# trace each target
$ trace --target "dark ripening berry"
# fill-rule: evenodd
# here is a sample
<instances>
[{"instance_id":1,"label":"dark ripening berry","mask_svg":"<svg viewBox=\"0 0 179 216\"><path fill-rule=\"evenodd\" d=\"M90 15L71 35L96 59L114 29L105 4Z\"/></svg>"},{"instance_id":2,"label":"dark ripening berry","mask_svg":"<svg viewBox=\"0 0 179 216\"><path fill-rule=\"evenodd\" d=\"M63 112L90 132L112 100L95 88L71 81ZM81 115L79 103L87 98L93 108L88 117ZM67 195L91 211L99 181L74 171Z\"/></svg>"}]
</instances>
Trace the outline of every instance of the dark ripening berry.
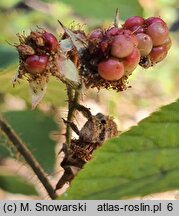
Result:
<instances>
[{"instance_id":1,"label":"dark ripening berry","mask_svg":"<svg viewBox=\"0 0 179 216\"><path fill-rule=\"evenodd\" d=\"M155 64L161 61L165 58L167 54L167 50L164 44L163 46L153 47L152 52L151 50L149 57L150 55L150 59L153 64Z\"/></svg>"},{"instance_id":2,"label":"dark ripening berry","mask_svg":"<svg viewBox=\"0 0 179 216\"><path fill-rule=\"evenodd\" d=\"M47 32L44 32L42 36L44 40L45 44L45 45L49 51L57 51L59 45L58 42L57 38L51 33Z\"/></svg>"},{"instance_id":3,"label":"dark ripening berry","mask_svg":"<svg viewBox=\"0 0 179 216\"><path fill-rule=\"evenodd\" d=\"M99 45L100 49L100 52L101 50L103 54L108 51L109 47L109 45L108 40L104 40L100 43L100 47Z\"/></svg>"},{"instance_id":4,"label":"dark ripening berry","mask_svg":"<svg viewBox=\"0 0 179 216\"><path fill-rule=\"evenodd\" d=\"M130 36L132 42L135 48L136 47L138 46L138 41L136 35L132 34Z\"/></svg>"},{"instance_id":5,"label":"dark ripening berry","mask_svg":"<svg viewBox=\"0 0 179 216\"><path fill-rule=\"evenodd\" d=\"M169 36L163 45L164 46L166 47L167 51L171 48L172 44L172 42L170 38Z\"/></svg>"},{"instance_id":6,"label":"dark ripening berry","mask_svg":"<svg viewBox=\"0 0 179 216\"><path fill-rule=\"evenodd\" d=\"M113 27L111 28L106 31L106 35L107 37L111 37L115 36L119 34L120 29L116 27Z\"/></svg>"},{"instance_id":7,"label":"dark ripening berry","mask_svg":"<svg viewBox=\"0 0 179 216\"><path fill-rule=\"evenodd\" d=\"M138 42L136 37L133 33L133 32L128 29L119 29L119 30L118 34L123 35L132 42L135 47L138 45Z\"/></svg>"},{"instance_id":8,"label":"dark ripening berry","mask_svg":"<svg viewBox=\"0 0 179 216\"><path fill-rule=\"evenodd\" d=\"M29 56L25 61L24 64L25 68L27 71L28 72L34 75L43 73L45 70L48 64L49 57L45 55L31 55L33 56Z\"/></svg>"},{"instance_id":9,"label":"dark ripening berry","mask_svg":"<svg viewBox=\"0 0 179 216\"><path fill-rule=\"evenodd\" d=\"M134 71L135 67L136 68L140 61L140 50L139 52L138 48L134 48L131 54L125 58L124 59L122 62L123 62L125 72L123 73L127 76L133 73L131 72Z\"/></svg>"},{"instance_id":10,"label":"dark ripening berry","mask_svg":"<svg viewBox=\"0 0 179 216\"><path fill-rule=\"evenodd\" d=\"M141 56L147 56L150 52L151 51L153 46L152 40L149 35L142 33L140 33L136 35L138 42L138 48L140 52Z\"/></svg>"},{"instance_id":11,"label":"dark ripening berry","mask_svg":"<svg viewBox=\"0 0 179 216\"><path fill-rule=\"evenodd\" d=\"M145 24L148 26L152 24L153 23L159 22L165 24L166 26L166 23L159 17L150 17L145 20Z\"/></svg>"},{"instance_id":12,"label":"dark ripening berry","mask_svg":"<svg viewBox=\"0 0 179 216\"><path fill-rule=\"evenodd\" d=\"M108 59L103 61L98 64L98 72L101 77L106 80L111 81L119 80L123 75L124 73L124 68L123 63L119 62L119 60L114 58L110 58L112 59Z\"/></svg>"},{"instance_id":13,"label":"dark ripening berry","mask_svg":"<svg viewBox=\"0 0 179 216\"><path fill-rule=\"evenodd\" d=\"M166 25L160 22L158 22L154 23L156 22L152 23L152 24L148 26L146 33L152 38L153 44L155 46L159 46L165 43L165 42L169 35L169 33L168 29Z\"/></svg>"},{"instance_id":14,"label":"dark ripening berry","mask_svg":"<svg viewBox=\"0 0 179 216\"><path fill-rule=\"evenodd\" d=\"M124 24L124 28L130 29L131 28L134 26L142 26L144 22L144 19L142 17L138 16L135 16L128 18Z\"/></svg>"},{"instance_id":15,"label":"dark ripening berry","mask_svg":"<svg viewBox=\"0 0 179 216\"><path fill-rule=\"evenodd\" d=\"M90 41L98 41L102 40L103 36L103 30L99 28L97 29L96 29L90 33L88 37Z\"/></svg>"},{"instance_id":16,"label":"dark ripening berry","mask_svg":"<svg viewBox=\"0 0 179 216\"><path fill-rule=\"evenodd\" d=\"M130 30L133 34L144 33L145 31L145 29L141 26L134 26L130 28Z\"/></svg>"},{"instance_id":17,"label":"dark ripening berry","mask_svg":"<svg viewBox=\"0 0 179 216\"><path fill-rule=\"evenodd\" d=\"M111 55L115 57L120 58L126 57L132 52L134 45L132 41L131 40L130 36L122 35L123 34L116 36L115 35L113 42L112 41L111 51Z\"/></svg>"}]
</instances>

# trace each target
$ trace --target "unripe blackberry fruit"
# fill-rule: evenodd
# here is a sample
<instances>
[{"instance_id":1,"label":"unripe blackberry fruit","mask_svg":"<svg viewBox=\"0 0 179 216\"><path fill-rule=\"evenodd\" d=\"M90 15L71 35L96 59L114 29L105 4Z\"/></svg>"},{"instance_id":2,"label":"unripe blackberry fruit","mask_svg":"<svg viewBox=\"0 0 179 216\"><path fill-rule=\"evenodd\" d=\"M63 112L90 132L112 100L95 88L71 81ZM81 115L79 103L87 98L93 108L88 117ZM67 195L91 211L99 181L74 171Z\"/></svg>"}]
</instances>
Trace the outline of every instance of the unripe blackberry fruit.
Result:
<instances>
[{"instance_id":1,"label":"unripe blackberry fruit","mask_svg":"<svg viewBox=\"0 0 179 216\"><path fill-rule=\"evenodd\" d=\"M99 46L100 50L103 54L103 55L107 54L110 47L110 45L107 39L105 40L103 40L100 44Z\"/></svg>"},{"instance_id":2,"label":"unripe blackberry fruit","mask_svg":"<svg viewBox=\"0 0 179 216\"><path fill-rule=\"evenodd\" d=\"M145 33L145 29L141 26L134 26L130 28L130 30L133 34L144 33Z\"/></svg>"},{"instance_id":3,"label":"unripe blackberry fruit","mask_svg":"<svg viewBox=\"0 0 179 216\"><path fill-rule=\"evenodd\" d=\"M107 37L111 37L115 36L119 34L120 30L118 27L113 27L111 28L106 31L106 35Z\"/></svg>"},{"instance_id":4,"label":"unripe blackberry fruit","mask_svg":"<svg viewBox=\"0 0 179 216\"><path fill-rule=\"evenodd\" d=\"M124 75L128 76L128 75L132 74L132 70L133 72L135 68L136 68L140 61L140 52L138 48L134 48L131 54L125 58L124 58L122 62L124 66L124 71L125 69Z\"/></svg>"},{"instance_id":5,"label":"unripe blackberry fruit","mask_svg":"<svg viewBox=\"0 0 179 216\"><path fill-rule=\"evenodd\" d=\"M159 17L150 17L145 20L145 24L148 26L152 24L153 23L159 22L165 24L166 26L166 23Z\"/></svg>"},{"instance_id":6,"label":"unripe blackberry fruit","mask_svg":"<svg viewBox=\"0 0 179 216\"><path fill-rule=\"evenodd\" d=\"M119 29L119 34L122 35L123 35L129 40L133 43L133 46L137 47L138 43L136 36L133 34L133 32L128 29Z\"/></svg>"},{"instance_id":7,"label":"unripe blackberry fruit","mask_svg":"<svg viewBox=\"0 0 179 216\"><path fill-rule=\"evenodd\" d=\"M88 37L90 41L97 41L102 40L103 36L103 32L102 29L98 28L99 29L96 29L90 33L90 35Z\"/></svg>"},{"instance_id":8,"label":"unripe blackberry fruit","mask_svg":"<svg viewBox=\"0 0 179 216\"><path fill-rule=\"evenodd\" d=\"M58 42L57 38L51 33L47 32L45 32L42 34L43 40L44 38L45 45L49 51L57 51L59 45Z\"/></svg>"},{"instance_id":9,"label":"unripe blackberry fruit","mask_svg":"<svg viewBox=\"0 0 179 216\"><path fill-rule=\"evenodd\" d=\"M150 52L152 50L153 44L151 37L146 34L142 33L140 33L136 35L136 37L138 41L138 48L140 52L141 56L147 56Z\"/></svg>"},{"instance_id":10,"label":"unripe blackberry fruit","mask_svg":"<svg viewBox=\"0 0 179 216\"><path fill-rule=\"evenodd\" d=\"M134 47L138 47L138 41L136 35L132 34L130 36L132 44L133 42Z\"/></svg>"},{"instance_id":11,"label":"unripe blackberry fruit","mask_svg":"<svg viewBox=\"0 0 179 216\"><path fill-rule=\"evenodd\" d=\"M29 73L34 75L38 74L42 74L45 70L48 64L49 57L46 55L34 55L27 57L27 58L24 63L24 66L28 73L29 71Z\"/></svg>"},{"instance_id":12,"label":"unripe blackberry fruit","mask_svg":"<svg viewBox=\"0 0 179 216\"><path fill-rule=\"evenodd\" d=\"M132 41L131 40L130 36L125 35L121 34L122 35L115 36L111 46L111 55L118 58L122 58L126 57L132 52L134 45Z\"/></svg>"},{"instance_id":13,"label":"unripe blackberry fruit","mask_svg":"<svg viewBox=\"0 0 179 216\"><path fill-rule=\"evenodd\" d=\"M167 55L167 50L164 44L163 46L153 47L152 52L151 50L149 57L150 55L150 59L153 64L155 64L163 60Z\"/></svg>"},{"instance_id":14,"label":"unripe blackberry fruit","mask_svg":"<svg viewBox=\"0 0 179 216\"><path fill-rule=\"evenodd\" d=\"M172 44L172 42L170 38L169 36L163 45L164 46L166 47L167 51L171 48Z\"/></svg>"},{"instance_id":15,"label":"unripe blackberry fruit","mask_svg":"<svg viewBox=\"0 0 179 216\"><path fill-rule=\"evenodd\" d=\"M142 26L144 22L144 19L142 17L138 16L134 16L129 18L125 21L124 26L124 28L129 29L135 26Z\"/></svg>"},{"instance_id":16,"label":"unripe blackberry fruit","mask_svg":"<svg viewBox=\"0 0 179 216\"><path fill-rule=\"evenodd\" d=\"M148 26L146 33L152 38L153 44L155 46L159 46L165 43L165 42L169 35L169 32L167 26L163 23L159 22L156 22L152 23L152 24Z\"/></svg>"},{"instance_id":17,"label":"unripe blackberry fruit","mask_svg":"<svg viewBox=\"0 0 179 216\"><path fill-rule=\"evenodd\" d=\"M124 73L124 68L123 63L119 62L119 60L114 58L111 58L100 62L98 65L98 72L101 77L106 80L111 81L119 80L122 77Z\"/></svg>"}]
</instances>

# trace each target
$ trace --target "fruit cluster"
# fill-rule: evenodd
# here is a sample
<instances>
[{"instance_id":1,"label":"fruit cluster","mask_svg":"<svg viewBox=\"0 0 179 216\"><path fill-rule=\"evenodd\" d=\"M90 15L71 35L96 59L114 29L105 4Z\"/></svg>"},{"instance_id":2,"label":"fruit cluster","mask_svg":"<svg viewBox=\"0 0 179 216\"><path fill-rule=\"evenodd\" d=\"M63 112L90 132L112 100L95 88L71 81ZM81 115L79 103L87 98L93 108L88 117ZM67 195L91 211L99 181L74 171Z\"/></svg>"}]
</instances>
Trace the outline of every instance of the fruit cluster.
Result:
<instances>
[{"instance_id":1,"label":"fruit cluster","mask_svg":"<svg viewBox=\"0 0 179 216\"><path fill-rule=\"evenodd\" d=\"M38 78L43 75L48 75L49 72L53 73L53 71L55 71L51 62L55 61L56 57L56 55L58 55L60 49L59 44L57 39L52 33L41 30L41 31L37 30L39 31L32 31L27 37L23 35L18 35L20 43L19 45L16 45L16 49L17 49L19 53L20 63L18 75L18 78L20 78L25 74L29 76L29 79L34 79Z\"/></svg>"},{"instance_id":2,"label":"fruit cluster","mask_svg":"<svg viewBox=\"0 0 179 216\"><path fill-rule=\"evenodd\" d=\"M161 18L157 17L148 17L150 18L144 20L142 17L138 16L134 16L126 20L126 21L123 26L123 28L131 30L135 35L137 37L138 43L138 48L140 51L141 58L140 65L145 68L152 66L161 61L165 58L171 46L171 41L169 36L169 32L168 28L166 24Z\"/></svg>"},{"instance_id":3,"label":"fruit cluster","mask_svg":"<svg viewBox=\"0 0 179 216\"><path fill-rule=\"evenodd\" d=\"M88 49L85 51L81 70L81 74L85 83L87 87L97 87L99 90L101 87L108 88L112 88L118 91L121 91L127 88L127 81L129 74L130 76L138 64L145 68L152 66L161 61L165 58L169 49L171 45L171 41L169 37L169 32L166 24L161 18L157 17L151 17L145 20L141 17L135 16L126 20L126 21L122 27L118 27L114 26L106 30L101 29L99 28L91 32L88 36Z\"/></svg>"},{"instance_id":4,"label":"fruit cluster","mask_svg":"<svg viewBox=\"0 0 179 216\"><path fill-rule=\"evenodd\" d=\"M124 91L128 86L128 78L138 65L147 68L156 64L165 58L171 46L171 41L169 35L169 31L165 22L160 17L152 17L145 19L139 16L133 16L125 21L125 23L119 28L115 22L115 25L107 29L97 28L88 35L86 35L82 30L71 30L64 27L62 23L59 22L64 30L64 33L59 42L53 34L41 29L31 32L27 37L23 35L18 35L20 44L15 46L19 52L20 64L17 78L22 78L25 73L30 81L36 81L36 87L40 81L41 82L44 76L46 81L51 74L67 84L73 82L72 86L79 85L79 80L78 69L82 80L87 88L91 87L104 88L111 88L118 91ZM77 73L75 75L71 73Z\"/></svg>"}]
</instances>

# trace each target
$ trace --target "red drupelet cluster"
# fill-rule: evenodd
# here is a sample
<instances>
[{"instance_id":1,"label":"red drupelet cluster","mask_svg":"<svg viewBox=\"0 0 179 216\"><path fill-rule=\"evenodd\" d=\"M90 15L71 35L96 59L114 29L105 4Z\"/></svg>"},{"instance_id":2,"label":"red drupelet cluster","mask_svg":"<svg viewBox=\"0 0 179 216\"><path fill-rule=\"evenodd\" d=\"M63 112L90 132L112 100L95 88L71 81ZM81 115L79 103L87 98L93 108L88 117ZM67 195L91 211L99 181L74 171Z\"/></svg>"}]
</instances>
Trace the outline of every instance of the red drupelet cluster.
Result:
<instances>
[{"instance_id":1,"label":"red drupelet cluster","mask_svg":"<svg viewBox=\"0 0 179 216\"><path fill-rule=\"evenodd\" d=\"M150 17L147 19L143 19L142 17L138 16L134 16L128 19L127 19L123 26L124 29L128 29L132 31L135 36L137 37L138 43L138 48L140 51L141 56L140 65L145 68L152 66L161 61L166 57L169 49L170 49L171 45L171 41L169 36L169 32L168 28L166 24L161 18L157 17Z\"/></svg>"},{"instance_id":2,"label":"red drupelet cluster","mask_svg":"<svg viewBox=\"0 0 179 216\"><path fill-rule=\"evenodd\" d=\"M94 55L95 53L100 55L101 59L98 64L98 73L99 73L101 77L109 81L114 81L118 80L124 76L129 75L137 66L140 60L140 53L137 48L138 44L138 42L136 38L130 30L126 30L122 28L113 27L105 31L98 29L92 32L89 36L89 46L90 54Z\"/></svg>"},{"instance_id":3,"label":"red drupelet cluster","mask_svg":"<svg viewBox=\"0 0 179 216\"><path fill-rule=\"evenodd\" d=\"M145 19L139 16L133 16L126 20L124 24L120 27L116 25L106 29L99 28L94 30L87 36L82 30L71 30L66 28L61 24L65 31L61 38L60 44L52 33L42 30L32 31L27 37L23 35L18 35L20 44L16 46L19 53L20 60L20 64L17 78L22 78L25 73L29 80L34 80L38 81L38 79L44 77L48 80L49 75L55 76L62 81L66 83L73 75L66 76L67 70L71 67L71 71L74 71L74 66L80 70L79 74L86 87L106 88L107 89L111 88L117 91L124 91L128 86L128 78L133 72L138 65L147 68L161 62L166 56L171 46L171 42L167 25L160 17L152 17ZM73 67L68 65L74 63Z\"/></svg>"},{"instance_id":4,"label":"red drupelet cluster","mask_svg":"<svg viewBox=\"0 0 179 216\"><path fill-rule=\"evenodd\" d=\"M126 21L122 27L115 27L115 26L105 30L99 28L91 32L88 36L88 49L84 55L84 59L81 70L81 74L85 83L87 87L96 87L99 89L102 87L107 88L111 88L116 90L121 91L127 88L127 83L128 77L134 71L138 64L145 68L152 66L161 61L165 58L171 46L171 41L169 36L169 32L168 28L166 24L161 18L157 17L152 17L145 19L139 16L135 16L126 20Z\"/></svg>"},{"instance_id":5,"label":"red drupelet cluster","mask_svg":"<svg viewBox=\"0 0 179 216\"><path fill-rule=\"evenodd\" d=\"M44 73L48 73L49 66L50 60L51 62L54 56L54 55L58 53L59 49L59 44L57 38L51 33L44 31L33 31L26 37L23 35L18 35L20 43L20 44L16 46L17 49L19 53L20 58L19 77L19 78L24 75L23 74L27 73L28 74L32 77L33 75L33 78L38 77L44 74Z\"/></svg>"}]
</instances>

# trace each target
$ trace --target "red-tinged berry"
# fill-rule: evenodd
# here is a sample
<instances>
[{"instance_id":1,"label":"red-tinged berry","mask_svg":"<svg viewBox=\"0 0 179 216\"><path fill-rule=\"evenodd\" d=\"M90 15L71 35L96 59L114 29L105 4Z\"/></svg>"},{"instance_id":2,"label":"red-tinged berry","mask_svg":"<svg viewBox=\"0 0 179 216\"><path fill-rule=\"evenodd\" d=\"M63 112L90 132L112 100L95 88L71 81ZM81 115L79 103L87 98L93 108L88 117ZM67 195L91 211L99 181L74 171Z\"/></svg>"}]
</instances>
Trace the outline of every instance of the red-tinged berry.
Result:
<instances>
[{"instance_id":1,"label":"red-tinged berry","mask_svg":"<svg viewBox=\"0 0 179 216\"><path fill-rule=\"evenodd\" d=\"M59 46L57 38L51 33L47 32L44 32L42 35L43 39L44 39L45 45L49 51L57 51L57 50Z\"/></svg>"},{"instance_id":2,"label":"red-tinged berry","mask_svg":"<svg viewBox=\"0 0 179 216\"><path fill-rule=\"evenodd\" d=\"M148 26L154 23L158 22L162 23L166 25L166 23L159 17L150 17L145 20L145 24Z\"/></svg>"},{"instance_id":3,"label":"red-tinged berry","mask_svg":"<svg viewBox=\"0 0 179 216\"><path fill-rule=\"evenodd\" d=\"M134 33L133 35L133 32L128 29L119 29L119 33L117 34L123 35L132 42L135 47L138 45L138 42L136 37Z\"/></svg>"},{"instance_id":4,"label":"red-tinged berry","mask_svg":"<svg viewBox=\"0 0 179 216\"><path fill-rule=\"evenodd\" d=\"M166 25L160 22L156 22L152 23L152 24L148 26L146 33L152 38L153 44L155 46L159 46L165 43L165 42L169 35L169 31Z\"/></svg>"},{"instance_id":5,"label":"red-tinged berry","mask_svg":"<svg viewBox=\"0 0 179 216\"><path fill-rule=\"evenodd\" d=\"M142 33L140 33L136 35L138 42L138 48L140 52L141 56L147 56L150 52L152 50L153 44L151 37L146 34Z\"/></svg>"},{"instance_id":6,"label":"red-tinged berry","mask_svg":"<svg viewBox=\"0 0 179 216\"><path fill-rule=\"evenodd\" d=\"M88 37L90 41L98 41L102 40L103 36L103 30L99 28L97 29L96 29L90 33L90 35Z\"/></svg>"},{"instance_id":7,"label":"red-tinged berry","mask_svg":"<svg viewBox=\"0 0 179 216\"><path fill-rule=\"evenodd\" d=\"M133 34L144 33L145 33L145 29L141 26L134 26L130 28L130 30Z\"/></svg>"},{"instance_id":8,"label":"red-tinged berry","mask_svg":"<svg viewBox=\"0 0 179 216\"><path fill-rule=\"evenodd\" d=\"M163 46L153 47L152 52L151 50L149 57L150 55L150 61L151 59L152 64L155 64L163 60L167 55L167 50L165 46L165 45Z\"/></svg>"},{"instance_id":9,"label":"red-tinged berry","mask_svg":"<svg viewBox=\"0 0 179 216\"><path fill-rule=\"evenodd\" d=\"M132 52L134 45L132 41L131 40L130 36L125 35L121 34L122 35L115 36L111 46L111 55L115 57L120 58L126 57Z\"/></svg>"},{"instance_id":10,"label":"red-tinged berry","mask_svg":"<svg viewBox=\"0 0 179 216\"><path fill-rule=\"evenodd\" d=\"M132 42L135 48L136 47L138 46L138 41L136 35L132 34L130 36Z\"/></svg>"},{"instance_id":11,"label":"red-tinged berry","mask_svg":"<svg viewBox=\"0 0 179 216\"><path fill-rule=\"evenodd\" d=\"M25 68L29 73L34 75L43 73L45 71L48 64L49 57L46 55L34 55L27 57L27 58L24 63Z\"/></svg>"},{"instance_id":12,"label":"red-tinged berry","mask_svg":"<svg viewBox=\"0 0 179 216\"><path fill-rule=\"evenodd\" d=\"M136 68L140 61L140 50L139 52L138 48L134 48L131 54L125 58L124 59L122 62L123 62L125 72L123 73L127 76L133 73L131 72L134 71L135 67Z\"/></svg>"},{"instance_id":13,"label":"red-tinged berry","mask_svg":"<svg viewBox=\"0 0 179 216\"><path fill-rule=\"evenodd\" d=\"M115 36L119 34L120 30L118 27L113 27L111 28L106 31L106 35L107 37L111 37Z\"/></svg>"},{"instance_id":14,"label":"red-tinged berry","mask_svg":"<svg viewBox=\"0 0 179 216\"><path fill-rule=\"evenodd\" d=\"M172 42L170 38L169 36L163 45L164 46L166 47L167 51L171 48L172 44Z\"/></svg>"},{"instance_id":15,"label":"red-tinged berry","mask_svg":"<svg viewBox=\"0 0 179 216\"><path fill-rule=\"evenodd\" d=\"M124 68L123 63L119 62L119 60L114 58L110 58L110 59L105 60L99 63L98 66L98 72L101 77L106 80L111 81L119 80L122 77L124 73Z\"/></svg>"},{"instance_id":16,"label":"red-tinged berry","mask_svg":"<svg viewBox=\"0 0 179 216\"><path fill-rule=\"evenodd\" d=\"M101 50L104 55L106 51L107 53L109 48L110 43L109 45L108 40L103 40L100 44L100 52Z\"/></svg>"},{"instance_id":17,"label":"red-tinged berry","mask_svg":"<svg viewBox=\"0 0 179 216\"><path fill-rule=\"evenodd\" d=\"M129 29L135 26L142 26L144 22L144 19L142 17L138 16L134 16L129 18L125 21L124 26L124 28Z\"/></svg>"},{"instance_id":18,"label":"red-tinged berry","mask_svg":"<svg viewBox=\"0 0 179 216\"><path fill-rule=\"evenodd\" d=\"M128 37L133 34L129 29L124 29L120 28L119 30L119 34L122 35L124 35Z\"/></svg>"}]
</instances>

